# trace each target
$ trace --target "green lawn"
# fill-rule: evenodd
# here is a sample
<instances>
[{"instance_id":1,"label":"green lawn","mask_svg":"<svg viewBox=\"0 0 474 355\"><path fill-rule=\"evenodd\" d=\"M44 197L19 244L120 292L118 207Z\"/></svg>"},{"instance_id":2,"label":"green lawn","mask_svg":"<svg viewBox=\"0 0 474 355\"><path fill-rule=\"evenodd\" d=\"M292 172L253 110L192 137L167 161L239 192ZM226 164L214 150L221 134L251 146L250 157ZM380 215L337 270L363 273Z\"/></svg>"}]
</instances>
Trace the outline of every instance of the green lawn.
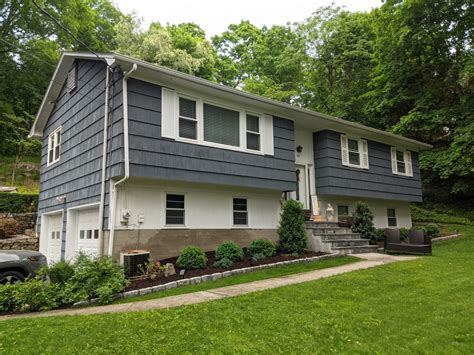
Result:
<instances>
[{"instance_id":1,"label":"green lawn","mask_svg":"<svg viewBox=\"0 0 474 355\"><path fill-rule=\"evenodd\" d=\"M466 237L434 245L434 254L417 260L397 263L320 280L217 301L172 309L132 313L13 320L0 323L0 353L100 353L152 352L157 353L210 352L227 353L240 352L263 353L289 352L298 353L425 353L473 353L474 342L474 227L460 226Z\"/></svg>"},{"instance_id":2,"label":"green lawn","mask_svg":"<svg viewBox=\"0 0 474 355\"><path fill-rule=\"evenodd\" d=\"M334 267L356 262L361 261L359 258L351 256L346 256L342 257L332 258L313 262L297 264L261 270L244 274L240 274L229 277L223 278L213 281L194 285L186 286L155 293L119 300L115 303L126 303L152 299L194 292L207 290L244 283L254 281L266 279L293 274Z\"/></svg>"}]
</instances>

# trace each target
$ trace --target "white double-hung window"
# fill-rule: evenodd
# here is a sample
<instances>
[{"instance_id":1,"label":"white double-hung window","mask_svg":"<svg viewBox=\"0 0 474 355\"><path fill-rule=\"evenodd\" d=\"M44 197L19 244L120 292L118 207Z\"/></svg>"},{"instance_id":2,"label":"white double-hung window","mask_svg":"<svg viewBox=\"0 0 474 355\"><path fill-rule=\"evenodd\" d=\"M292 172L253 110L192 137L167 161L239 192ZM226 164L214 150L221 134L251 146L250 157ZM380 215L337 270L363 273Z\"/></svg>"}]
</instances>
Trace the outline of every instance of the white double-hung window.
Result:
<instances>
[{"instance_id":1,"label":"white double-hung window","mask_svg":"<svg viewBox=\"0 0 474 355\"><path fill-rule=\"evenodd\" d=\"M395 147L391 147L391 158L392 172L393 174L402 175L406 176L413 177L413 173L412 162L411 152L406 150L399 150Z\"/></svg>"},{"instance_id":2,"label":"white double-hung window","mask_svg":"<svg viewBox=\"0 0 474 355\"><path fill-rule=\"evenodd\" d=\"M162 88L162 136L189 143L239 151L256 154L274 155L273 116L252 111L248 111L244 108L225 103L215 102L189 93L181 94L172 89Z\"/></svg>"},{"instance_id":3,"label":"white double-hung window","mask_svg":"<svg viewBox=\"0 0 474 355\"><path fill-rule=\"evenodd\" d=\"M55 162L59 161L60 157L60 153L61 131L61 127L59 127L56 129L49 135L48 140L48 160L47 164L48 166L55 163Z\"/></svg>"},{"instance_id":4,"label":"white double-hung window","mask_svg":"<svg viewBox=\"0 0 474 355\"><path fill-rule=\"evenodd\" d=\"M342 165L352 167L365 169L369 169L368 145L366 140L351 137L341 134L341 155Z\"/></svg>"}]
</instances>

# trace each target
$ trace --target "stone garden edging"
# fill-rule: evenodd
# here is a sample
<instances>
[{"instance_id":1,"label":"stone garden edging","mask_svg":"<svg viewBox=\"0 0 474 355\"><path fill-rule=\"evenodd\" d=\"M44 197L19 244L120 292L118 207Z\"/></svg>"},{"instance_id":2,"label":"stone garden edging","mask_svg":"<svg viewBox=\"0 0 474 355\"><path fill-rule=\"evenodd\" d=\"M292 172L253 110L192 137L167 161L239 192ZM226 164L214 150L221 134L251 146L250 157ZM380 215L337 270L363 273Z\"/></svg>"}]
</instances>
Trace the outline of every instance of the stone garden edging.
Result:
<instances>
[{"instance_id":1,"label":"stone garden edging","mask_svg":"<svg viewBox=\"0 0 474 355\"><path fill-rule=\"evenodd\" d=\"M434 243L442 241L454 239L462 235L461 233L456 233L458 234L454 234L442 237L432 238L432 243Z\"/></svg>"},{"instance_id":2,"label":"stone garden edging","mask_svg":"<svg viewBox=\"0 0 474 355\"><path fill-rule=\"evenodd\" d=\"M183 286L198 284L204 282L213 281L222 278L269 268L284 266L301 263L305 263L319 260L323 260L342 256L336 253L330 254L284 261L231 270L205 275L173 281L168 283L130 291L120 293L113 296L115 300L134 297L167 290ZM73 307L82 307L98 303L99 299L95 298L87 301L80 301L73 304Z\"/></svg>"}]
</instances>

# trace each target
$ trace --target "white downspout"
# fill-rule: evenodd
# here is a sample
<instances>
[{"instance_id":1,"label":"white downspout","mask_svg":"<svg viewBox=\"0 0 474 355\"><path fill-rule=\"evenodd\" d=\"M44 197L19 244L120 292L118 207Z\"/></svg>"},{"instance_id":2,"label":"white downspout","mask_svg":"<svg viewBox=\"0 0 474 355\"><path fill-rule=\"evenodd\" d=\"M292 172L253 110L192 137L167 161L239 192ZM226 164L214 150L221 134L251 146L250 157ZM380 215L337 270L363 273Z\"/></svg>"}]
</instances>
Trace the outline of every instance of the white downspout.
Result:
<instances>
[{"instance_id":1,"label":"white downspout","mask_svg":"<svg viewBox=\"0 0 474 355\"><path fill-rule=\"evenodd\" d=\"M102 242L103 240L103 225L104 211L105 191L106 173L107 155L108 133L108 127L109 105L109 100L110 70L108 66L106 68L106 86L105 93L104 116L103 139L102 160L101 183L101 190L99 212L99 241Z\"/></svg>"},{"instance_id":2,"label":"white downspout","mask_svg":"<svg viewBox=\"0 0 474 355\"><path fill-rule=\"evenodd\" d=\"M129 71L124 73L122 82L123 104L123 131L124 153L124 167L125 173L123 178L111 184L111 197L110 206L109 217L111 221L110 226L110 231L108 247L108 255L112 257L113 250L115 226L116 215L117 187L128 179L130 174L129 167L129 153L128 108L128 79L131 74L137 70L137 65L135 62L132 67Z\"/></svg>"}]
</instances>

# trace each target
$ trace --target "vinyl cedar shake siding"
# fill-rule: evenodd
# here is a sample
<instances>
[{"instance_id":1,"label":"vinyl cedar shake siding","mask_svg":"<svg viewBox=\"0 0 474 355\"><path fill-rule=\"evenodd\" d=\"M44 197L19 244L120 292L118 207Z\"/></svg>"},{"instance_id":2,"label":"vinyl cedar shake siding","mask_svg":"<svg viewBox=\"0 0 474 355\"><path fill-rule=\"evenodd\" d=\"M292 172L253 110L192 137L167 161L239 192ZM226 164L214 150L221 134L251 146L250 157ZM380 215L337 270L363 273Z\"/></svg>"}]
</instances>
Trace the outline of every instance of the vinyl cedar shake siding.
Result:
<instances>
[{"instance_id":1,"label":"vinyl cedar shake siding","mask_svg":"<svg viewBox=\"0 0 474 355\"><path fill-rule=\"evenodd\" d=\"M161 86L134 79L129 79L128 86L130 154L130 168L131 176L166 180L216 184L288 191L295 189L294 134L293 121L277 117L273 117L273 126L274 156L248 153L176 141L161 136Z\"/></svg>"},{"instance_id":2,"label":"vinyl cedar shake siding","mask_svg":"<svg viewBox=\"0 0 474 355\"><path fill-rule=\"evenodd\" d=\"M391 146L368 140L369 170L342 166L341 153L341 133L328 130L313 133L317 195L336 195L404 201L421 202L422 198L421 180L419 169L418 156L417 152L411 152L413 172L413 177L393 174L391 163Z\"/></svg>"}]
</instances>

